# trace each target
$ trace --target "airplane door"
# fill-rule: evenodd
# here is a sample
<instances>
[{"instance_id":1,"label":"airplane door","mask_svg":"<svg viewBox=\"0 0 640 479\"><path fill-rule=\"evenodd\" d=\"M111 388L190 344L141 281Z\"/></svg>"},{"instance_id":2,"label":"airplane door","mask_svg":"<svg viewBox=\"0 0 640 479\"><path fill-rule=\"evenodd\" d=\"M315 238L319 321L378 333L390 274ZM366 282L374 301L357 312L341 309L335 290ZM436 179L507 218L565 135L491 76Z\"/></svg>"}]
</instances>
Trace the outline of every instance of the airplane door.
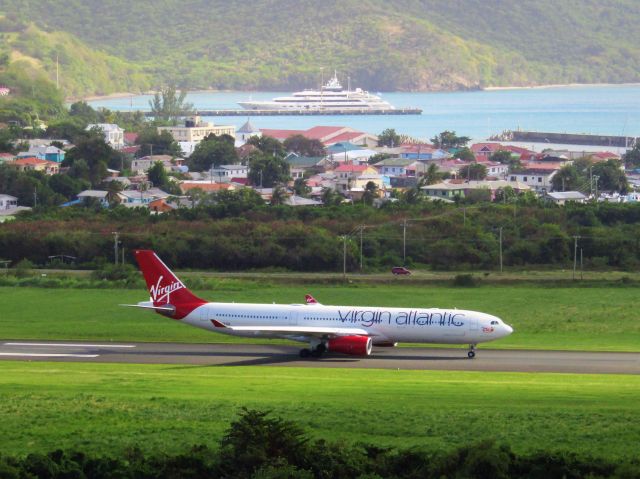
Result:
<instances>
[{"instance_id":1,"label":"airplane door","mask_svg":"<svg viewBox=\"0 0 640 479\"><path fill-rule=\"evenodd\" d=\"M298 311L292 311L290 312L289 321L289 325L297 325L298 323Z\"/></svg>"},{"instance_id":2,"label":"airplane door","mask_svg":"<svg viewBox=\"0 0 640 479\"><path fill-rule=\"evenodd\" d=\"M474 332L476 332L478 329L478 322L477 318L470 318L468 319L469 325L469 331Z\"/></svg>"}]
</instances>

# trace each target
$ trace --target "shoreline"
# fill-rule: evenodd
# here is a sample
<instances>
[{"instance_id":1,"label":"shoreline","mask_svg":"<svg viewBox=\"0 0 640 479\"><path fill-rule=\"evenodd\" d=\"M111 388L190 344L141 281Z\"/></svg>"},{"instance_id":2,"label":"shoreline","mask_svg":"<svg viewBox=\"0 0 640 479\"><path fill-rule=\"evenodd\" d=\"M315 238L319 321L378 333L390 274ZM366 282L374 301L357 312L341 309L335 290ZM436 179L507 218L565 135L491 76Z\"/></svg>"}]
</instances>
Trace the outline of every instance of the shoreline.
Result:
<instances>
[{"instance_id":1,"label":"shoreline","mask_svg":"<svg viewBox=\"0 0 640 479\"><path fill-rule=\"evenodd\" d=\"M619 87L640 86L640 82L636 83L578 83L550 84L526 86L492 86L481 88L474 90L455 90L447 91L447 93L489 91L535 90L539 89L589 87ZM81 97L72 97L65 99L65 103L71 103L79 101L90 102L117 99L147 95L154 95L157 91L137 92L116 92L106 95L93 95ZM194 90L187 90L188 93L205 93L236 92L245 92L244 90L196 89ZM408 91L403 93L443 93L442 89L432 91ZM260 90L246 90L247 93L255 92ZM384 93L401 93L399 92L381 92Z\"/></svg>"}]
</instances>

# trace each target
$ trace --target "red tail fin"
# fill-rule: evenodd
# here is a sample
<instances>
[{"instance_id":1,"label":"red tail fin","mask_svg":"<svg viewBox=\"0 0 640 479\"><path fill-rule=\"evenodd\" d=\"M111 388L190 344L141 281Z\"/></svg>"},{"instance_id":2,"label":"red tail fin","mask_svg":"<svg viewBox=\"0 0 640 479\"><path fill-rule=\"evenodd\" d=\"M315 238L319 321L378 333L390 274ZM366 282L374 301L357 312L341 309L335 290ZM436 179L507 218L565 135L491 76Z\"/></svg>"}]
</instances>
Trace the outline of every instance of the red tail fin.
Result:
<instances>
[{"instance_id":1,"label":"red tail fin","mask_svg":"<svg viewBox=\"0 0 640 479\"><path fill-rule=\"evenodd\" d=\"M175 307L175 312L168 315L177 319L181 319L199 306L207 302L199 298L189 291L186 287L160 259L155 252L148 250L136 250L134 254L145 279L154 306L169 305Z\"/></svg>"}]
</instances>

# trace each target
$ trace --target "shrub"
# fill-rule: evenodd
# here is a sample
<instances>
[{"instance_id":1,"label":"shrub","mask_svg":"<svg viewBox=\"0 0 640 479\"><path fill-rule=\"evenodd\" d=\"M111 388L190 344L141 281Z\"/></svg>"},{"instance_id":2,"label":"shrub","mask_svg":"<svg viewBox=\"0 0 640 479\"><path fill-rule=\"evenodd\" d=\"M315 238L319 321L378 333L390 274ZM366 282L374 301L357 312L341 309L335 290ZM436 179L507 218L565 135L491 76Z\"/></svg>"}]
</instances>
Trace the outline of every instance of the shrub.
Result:
<instances>
[{"instance_id":1,"label":"shrub","mask_svg":"<svg viewBox=\"0 0 640 479\"><path fill-rule=\"evenodd\" d=\"M478 283L478 279L474 278L472 274L459 274L454 277L453 282L453 286L460 287L475 287Z\"/></svg>"}]
</instances>

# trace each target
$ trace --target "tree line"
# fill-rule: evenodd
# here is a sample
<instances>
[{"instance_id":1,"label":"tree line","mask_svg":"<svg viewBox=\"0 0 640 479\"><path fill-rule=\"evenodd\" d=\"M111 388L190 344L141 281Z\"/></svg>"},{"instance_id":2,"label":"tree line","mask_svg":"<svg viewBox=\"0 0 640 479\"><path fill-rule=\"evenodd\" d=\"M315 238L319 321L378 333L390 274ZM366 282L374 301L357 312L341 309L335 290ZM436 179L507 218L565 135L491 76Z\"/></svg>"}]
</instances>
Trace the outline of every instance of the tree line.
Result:
<instances>
[{"instance_id":1,"label":"tree line","mask_svg":"<svg viewBox=\"0 0 640 479\"><path fill-rule=\"evenodd\" d=\"M50 256L63 254L76 257L78 267L95 268L113 259L113 231L119 231L128 262L133 263L132 249L152 248L174 267L236 271L258 268L283 268L296 271L335 271L343 269L343 236L347 236L347 271L359 271L361 252L365 271L373 271L403 264L414 267L447 270L498 269L501 250L504 267L521 268L539 266L571 267L577 247L587 269L636 269L640 264L640 204L569 204L561 208L532 198L521 198L506 204L453 205L438 203L411 204L401 201L376 208L363 204L327 206L319 208L298 208L266 205L256 192L245 189L209 196L193 208L181 208L163 215L152 215L148 210L117 207L109 210L80 208L38 210L21 216L18 220L0 225L0 249L2 256L15 264L25 258L39 265L46 265Z\"/></svg>"}]
</instances>

